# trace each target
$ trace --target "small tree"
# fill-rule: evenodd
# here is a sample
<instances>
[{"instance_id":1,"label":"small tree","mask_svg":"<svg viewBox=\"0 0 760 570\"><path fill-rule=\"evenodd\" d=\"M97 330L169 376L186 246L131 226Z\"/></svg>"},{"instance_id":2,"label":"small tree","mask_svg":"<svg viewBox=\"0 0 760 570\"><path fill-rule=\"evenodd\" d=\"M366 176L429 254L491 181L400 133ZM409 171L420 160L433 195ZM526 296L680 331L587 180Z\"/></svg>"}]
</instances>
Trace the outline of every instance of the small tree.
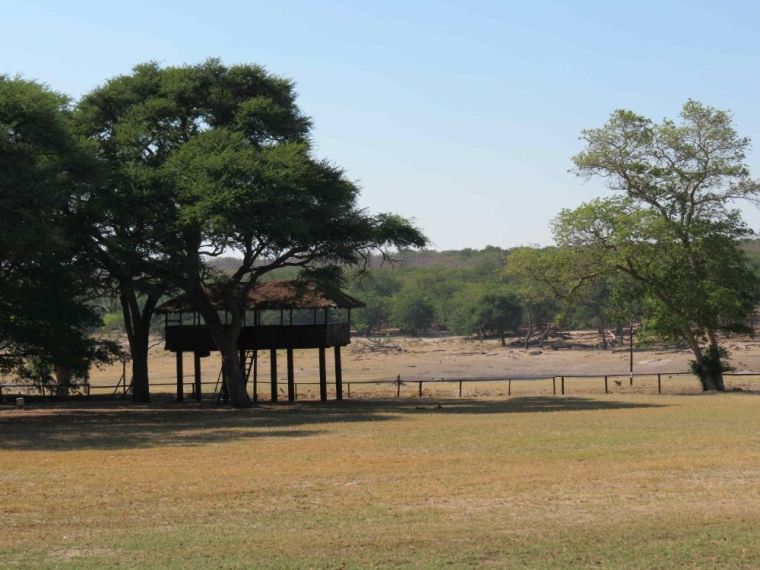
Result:
<instances>
[{"instance_id":1,"label":"small tree","mask_svg":"<svg viewBox=\"0 0 760 570\"><path fill-rule=\"evenodd\" d=\"M482 285L472 285L459 293L451 301L452 310L447 320L447 325L456 332L462 334L470 334L475 333L482 337L487 334L492 334L500 339L502 346L506 345L505 334L509 331L515 332L522 322L522 311L519 300L516 295L506 288Z\"/></svg>"},{"instance_id":2,"label":"small tree","mask_svg":"<svg viewBox=\"0 0 760 570\"><path fill-rule=\"evenodd\" d=\"M683 106L680 123L665 119L660 125L629 111L616 111L604 127L582 132L588 147L574 158L578 175L605 177L610 188L623 196L594 201L575 210L561 212L555 224L555 237L560 245L585 251L598 270L622 271L641 286L643 297L643 332L657 337L684 340L695 356L693 367L705 390L724 390L723 375L728 353L719 343L719 330L742 330L759 297L760 286L738 241L749 233L734 205L735 200L755 197L760 190L757 182L751 179L744 160L750 140L737 136L729 114L690 100Z\"/></svg>"},{"instance_id":3,"label":"small tree","mask_svg":"<svg viewBox=\"0 0 760 570\"><path fill-rule=\"evenodd\" d=\"M391 319L391 323L402 330L415 336L421 332L430 328L435 316L433 307L426 297L425 294L417 290L405 290L392 299Z\"/></svg>"},{"instance_id":4,"label":"small tree","mask_svg":"<svg viewBox=\"0 0 760 570\"><path fill-rule=\"evenodd\" d=\"M562 314L562 297L568 295L565 286L558 278L566 275L567 257L560 256L554 248L543 248L520 247L513 250L507 258L504 273L508 283L513 286L516 295L522 307L522 313L527 329L523 344L527 349L537 326L541 328L538 343L542 344L552 325Z\"/></svg>"}]
</instances>

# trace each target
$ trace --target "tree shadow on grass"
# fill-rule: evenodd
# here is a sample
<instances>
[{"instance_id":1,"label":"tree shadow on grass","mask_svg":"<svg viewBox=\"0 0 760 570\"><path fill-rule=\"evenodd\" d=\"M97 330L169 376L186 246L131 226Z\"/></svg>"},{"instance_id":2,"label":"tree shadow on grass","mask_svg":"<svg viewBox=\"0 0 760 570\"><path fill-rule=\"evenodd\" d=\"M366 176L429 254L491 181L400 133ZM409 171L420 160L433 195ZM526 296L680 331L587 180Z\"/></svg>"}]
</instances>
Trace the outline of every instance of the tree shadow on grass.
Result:
<instances>
[{"instance_id":1,"label":"tree shadow on grass","mask_svg":"<svg viewBox=\"0 0 760 570\"><path fill-rule=\"evenodd\" d=\"M247 409L236 409L208 404L163 404L137 405L109 402L42 404L23 410L0 410L0 450L28 450L57 451L147 448L169 446L193 446L270 437L287 438L312 437L326 432L324 425L360 422L394 421L403 416L423 413L450 414L500 414L602 410L662 407L657 404L635 403L578 397L520 397L502 401L490 400L357 400L323 403L310 402L291 405L269 405Z\"/></svg>"}]
</instances>

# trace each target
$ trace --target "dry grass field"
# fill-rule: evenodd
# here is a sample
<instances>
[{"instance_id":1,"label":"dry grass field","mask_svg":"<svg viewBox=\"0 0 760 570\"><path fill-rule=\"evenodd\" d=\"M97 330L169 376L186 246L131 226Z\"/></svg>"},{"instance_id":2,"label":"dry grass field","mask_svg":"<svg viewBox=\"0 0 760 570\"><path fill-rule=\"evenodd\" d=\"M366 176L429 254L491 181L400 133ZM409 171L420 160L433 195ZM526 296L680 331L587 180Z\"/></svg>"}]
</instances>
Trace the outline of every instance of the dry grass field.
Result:
<instances>
[{"instance_id":1,"label":"dry grass field","mask_svg":"<svg viewBox=\"0 0 760 570\"><path fill-rule=\"evenodd\" d=\"M116 403L36 404L23 410L0 409L0 567L68 568L141 567L196 568L493 567L760 568L760 394L696 395L535 396L492 399L354 400L342 403L284 405L241 410L186 403L134 407Z\"/></svg>"},{"instance_id":2,"label":"dry grass field","mask_svg":"<svg viewBox=\"0 0 760 570\"><path fill-rule=\"evenodd\" d=\"M154 387L157 403L143 407L110 400L56 404L34 402L22 410L0 406L0 567L55 568L268 568L461 567L760 568L760 384L757 377L732 378L729 384L745 392L700 395L694 377L663 377L663 395L656 394L656 376L638 378L629 386L625 352L578 350L531 351L457 339L392 339L398 350L372 351L366 340L355 341L344 355L345 380L354 382L350 400L323 404L305 401L316 397L316 354L296 353L299 403L235 410L204 403L171 404L171 386ZM689 353L670 350L636 352L636 372L685 371ZM512 381L510 398L505 380L486 382L477 379L560 374L621 374L620 385L609 379L610 395L603 394L602 377L566 379L566 396L553 395L552 380ZM760 370L760 345L749 340L733 345L734 366L744 370ZM174 360L158 346L151 361L154 382L173 384ZM114 384L120 369L98 370L92 385ZM392 385L359 384L367 380L391 381L399 374L405 382L399 400ZM458 398L458 383L425 383L419 400L418 380L465 379L462 398ZM268 398L268 359L261 356L262 398ZM215 379L219 365L211 358L203 360L207 381Z\"/></svg>"}]
</instances>

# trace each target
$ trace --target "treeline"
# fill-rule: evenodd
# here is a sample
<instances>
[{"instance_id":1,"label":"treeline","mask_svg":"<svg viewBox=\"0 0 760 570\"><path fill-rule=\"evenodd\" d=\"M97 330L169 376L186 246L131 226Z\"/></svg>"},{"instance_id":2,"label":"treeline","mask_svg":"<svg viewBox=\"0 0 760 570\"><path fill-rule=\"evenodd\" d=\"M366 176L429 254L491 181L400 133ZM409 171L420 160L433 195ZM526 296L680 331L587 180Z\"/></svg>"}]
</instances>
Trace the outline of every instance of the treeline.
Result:
<instances>
[{"instance_id":1,"label":"treeline","mask_svg":"<svg viewBox=\"0 0 760 570\"><path fill-rule=\"evenodd\" d=\"M542 344L549 333L567 329L592 328L599 332L599 346L607 348L636 315L613 296L610 284L599 282L570 291L569 276L563 276L555 255L558 248L523 247L506 249L490 246L482 250L422 251L397 253L394 263L382 263L377 258L365 269L352 275L348 283L350 292L367 304L366 308L356 310L352 320L356 330L362 334L379 334L393 328L406 334L417 335L429 331L445 331L455 334L504 339L506 335L519 336L520 345Z\"/></svg>"}]
</instances>

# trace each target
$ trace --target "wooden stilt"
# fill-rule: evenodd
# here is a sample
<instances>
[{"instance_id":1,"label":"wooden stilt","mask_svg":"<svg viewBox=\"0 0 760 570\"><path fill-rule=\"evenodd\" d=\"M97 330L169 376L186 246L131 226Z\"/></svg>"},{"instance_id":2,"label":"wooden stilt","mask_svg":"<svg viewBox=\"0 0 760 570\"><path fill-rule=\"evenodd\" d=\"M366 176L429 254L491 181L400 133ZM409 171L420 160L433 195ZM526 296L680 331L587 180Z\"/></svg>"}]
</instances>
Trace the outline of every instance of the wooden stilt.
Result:
<instances>
[{"instance_id":1,"label":"wooden stilt","mask_svg":"<svg viewBox=\"0 0 760 570\"><path fill-rule=\"evenodd\" d=\"M257 355L258 351L254 349L253 362L253 400L255 404L258 400L257 383Z\"/></svg>"},{"instance_id":2,"label":"wooden stilt","mask_svg":"<svg viewBox=\"0 0 760 570\"><path fill-rule=\"evenodd\" d=\"M176 398L178 402L182 402L184 398L183 389L183 383L184 379L183 370L183 353L178 351L176 354L176 367L177 383L176 388L177 392L176 394Z\"/></svg>"},{"instance_id":3,"label":"wooden stilt","mask_svg":"<svg viewBox=\"0 0 760 570\"><path fill-rule=\"evenodd\" d=\"M194 396L196 401L201 401L202 393L201 361L200 353L194 351L194 379L195 385Z\"/></svg>"},{"instance_id":4,"label":"wooden stilt","mask_svg":"<svg viewBox=\"0 0 760 570\"><path fill-rule=\"evenodd\" d=\"M293 354L293 349L288 348L286 353L287 359L287 372L288 394L288 400L291 402L295 401L294 367Z\"/></svg>"},{"instance_id":5,"label":"wooden stilt","mask_svg":"<svg viewBox=\"0 0 760 570\"><path fill-rule=\"evenodd\" d=\"M271 402L275 403L278 401L277 386L277 353L276 349L270 349L270 373L271 395Z\"/></svg>"},{"instance_id":6,"label":"wooden stilt","mask_svg":"<svg viewBox=\"0 0 760 570\"><path fill-rule=\"evenodd\" d=\"M319 355L319 372L320 394L320 400L323 402L327 401L327 390L326 371L325 348L321 347L318 349Z\"/></svg>"},{"instance_id":7,"label":"wooden stilt","mask_svg":"<svg viewBox=\"0 0 760 570\"><path fill-rule=\"evenodd\" d=\"M335 370L336 399L340 401L343 399L343 387L341 355L341 346L334 346Z\"/></svg>"}]
</instances>

